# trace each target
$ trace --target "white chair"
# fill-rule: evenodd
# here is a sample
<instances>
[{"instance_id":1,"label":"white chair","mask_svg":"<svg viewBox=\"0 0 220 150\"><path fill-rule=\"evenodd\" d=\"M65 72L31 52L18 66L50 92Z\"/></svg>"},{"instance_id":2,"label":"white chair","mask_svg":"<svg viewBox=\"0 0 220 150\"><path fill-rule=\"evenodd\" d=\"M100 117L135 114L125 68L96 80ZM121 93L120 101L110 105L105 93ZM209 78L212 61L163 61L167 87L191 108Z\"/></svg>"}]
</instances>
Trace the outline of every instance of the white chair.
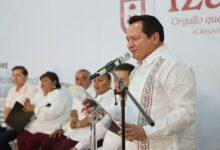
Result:
<instances>
[{"instance_id":1,"label":"white chair","mask_svg":"<svg viewBox=\"0 0 220 150\"><path fill-rule=\"evenodd\" d=\"M0 124L1 126L5 126L5 123L3 115L5 105L6 99L7 98L0 98Z\"/></svg>"},{"instance_id":2,"label":"white chair","mask_svg":"<svg viewBox=\"0 0 220 150\"><path fill-rule=\"evenodd\" d=\"M0 124L2 127L6 127L5 121L3 115L4 108L5 106L6 98L0 98ZM16 140L10 142L10 147L11 145L12 150L17 150L18 149L17 146Z\"/></svg>"}]
</instances>

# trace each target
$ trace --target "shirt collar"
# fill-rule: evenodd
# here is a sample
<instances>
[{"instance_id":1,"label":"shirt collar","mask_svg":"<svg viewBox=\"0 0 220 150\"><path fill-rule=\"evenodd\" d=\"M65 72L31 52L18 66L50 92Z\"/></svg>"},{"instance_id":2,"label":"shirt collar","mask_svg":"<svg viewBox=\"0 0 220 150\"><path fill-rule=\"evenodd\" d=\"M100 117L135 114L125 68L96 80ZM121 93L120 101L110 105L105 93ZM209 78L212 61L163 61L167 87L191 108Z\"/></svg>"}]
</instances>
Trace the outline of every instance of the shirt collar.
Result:
<instances>
[{"instance_id":1,"label":"shirt collar","mask_svg":"<svg viewBox=\"0 0 220 150\"><path fill-rule=\"evenodd\" d=\"M161 56L161 55L164 51L166 46L164 45L162 45L155 50L148 56L143 60L142 59L142 64L149 64L149 65L153 63L154 60L160 56Z\"/></svg>"},{"instance_id":2,"label":"shirt collar","mask_svg":"<svg viewBox=\"0 0 220 150\"><path fill-rule=\"evenodd\" d=\"M27 86L28 86L28 81L26 81L24 85L18 90L20 91L16 91L16 87L17 88L15 85L15 91L19 93L21 92L21 93L25 91Z\"/></svg>"},{"instance_id":3,"label":"shirt collar","mask_svg":"<svg viewBox=\"0 0 220 150\"><path fill-rule=\"evenodd\" d=\"M104 93L100 95L96 95L96 98L101 97L106 97L110 95L112 91L112 88L108 88L110 89Z\"/></svg>"}]
</instances>

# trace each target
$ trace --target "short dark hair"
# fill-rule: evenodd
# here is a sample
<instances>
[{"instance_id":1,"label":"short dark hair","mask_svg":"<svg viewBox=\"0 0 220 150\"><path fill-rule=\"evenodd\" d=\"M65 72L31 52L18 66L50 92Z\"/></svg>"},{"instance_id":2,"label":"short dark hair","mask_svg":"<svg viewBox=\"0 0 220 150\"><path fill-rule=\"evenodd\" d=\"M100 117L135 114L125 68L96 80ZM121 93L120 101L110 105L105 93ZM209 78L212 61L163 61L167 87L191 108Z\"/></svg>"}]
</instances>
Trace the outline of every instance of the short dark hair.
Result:
<instances>
[{"instance_id":1,"label":"short dark hair","mask_svg":"<svg viewBox=\"0 0 220 150\"><path fill-rule=\"evenodd\" d=\"M106 72L108 73L103 74L103 76L107 77L108 80L111 80L111 76L110 73Z\"/></svg>"},{"instance_id":2,"label":"short dark hair","mask_svg":"<svg viewBox=\"0 0 220 150\"><path fill-rule=\"evenodd\" d=\"M128 71L129 75L130 75L130 74L135 67L134 65L127 63L123 63L119 65L115 68L115 71Z\"/></svg>"},{"instance_id":3,"label":"short dark hair","mask_svg":"<svg viewBox=\"0 0 220 150\"><path fill-rule=\"evenodd\" d=\"M56 89L60 89L61 87L61 83L60 85L59 79L56 73L48 71L47 72L42 75L41 75L40 79L41 81L44 77L48 77L51 81L56 81L55 87Z\"/></svg>"},{"instance_id":4,"label":"short dark hair","mask_svg":"<svg viewBox=\"0 0 220 150\"><path fill-rule=\"evenodd\" d=\"M87 69L81 69L77 71L77 73L80 72L85 72L89 75L87 76L91 76L90 70L89 72Z\"/></svg>"},{"instance_id":5,"label":"short dark hair","mask_svg":"<svg viewBox=\"0 0 220 150\"><path fill-rule=\"evenodd\" d=\"M21 70L23 75L26 76L28 76L28 72L26 68L23 66L16 66L12 68L12 72L15 70Z\"/></svg>"},{"instance_id":6,"label":"short dark hair","mask_svg":"<svg viewBox=\"0 0 220 150\"><path fill-rule=\"evenodd\" d=\"M163 42L164 40L164 30L162 25L156 17L149 15L143 15L139 16L132 16L128 21L129 25L130 24L134 23L138 21L142 21L143 22L143 26L142 31L146 34L148 38L151 37L152 34L156 32L160 35L160 41Z\"/></svg>"}]
</instances>

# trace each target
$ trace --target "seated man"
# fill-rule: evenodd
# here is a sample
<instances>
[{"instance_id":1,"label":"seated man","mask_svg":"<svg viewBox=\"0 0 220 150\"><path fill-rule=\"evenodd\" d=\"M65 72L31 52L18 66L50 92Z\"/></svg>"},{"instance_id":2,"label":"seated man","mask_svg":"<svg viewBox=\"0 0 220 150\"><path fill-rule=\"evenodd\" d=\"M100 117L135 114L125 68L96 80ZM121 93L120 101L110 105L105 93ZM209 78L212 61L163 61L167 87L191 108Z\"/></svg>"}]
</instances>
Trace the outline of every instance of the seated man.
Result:
<instances>
[{"instance_id":1,"label":"seated man","mask_svg":"<svg viewBox=\"0 0 220 150\"><path fill-rule=\"evenodd\" d=\"M91 82L90 77L91 73L88 70L84 69L80 69L80 71L79 69L75 75L75 85L77 85L83 87L91 96L95 96L95 91L92 85L92 80ZM74 88L74 85L70 86L69 89L70 93L72 90L73 92L75 91L71 88Z\"/></svg>"},{"instance_id":2,"label":"seated man","mask_svg":"<svg viewBox=\"0 0 220 150\"><path fill-rule=\"evenodd\" d=\"M28 79L28 72L26 68L22 66L15 66L12 70L12 80L14 85L10 90L7 96L6 104L4 112L4 118L5 120L13 107L16 101L21 102L19 103L24 104L25 99L28 98L32 98L34 94L35 94L37 90L35 89L33 85L32 85L27 81ZM8 143L9 142L13 140L17 137L18 133L16 133L16 131L9 126L7 124L7 128L0 127L0 149L6 150L11 149Z\"/></svg>"}]
</instances>

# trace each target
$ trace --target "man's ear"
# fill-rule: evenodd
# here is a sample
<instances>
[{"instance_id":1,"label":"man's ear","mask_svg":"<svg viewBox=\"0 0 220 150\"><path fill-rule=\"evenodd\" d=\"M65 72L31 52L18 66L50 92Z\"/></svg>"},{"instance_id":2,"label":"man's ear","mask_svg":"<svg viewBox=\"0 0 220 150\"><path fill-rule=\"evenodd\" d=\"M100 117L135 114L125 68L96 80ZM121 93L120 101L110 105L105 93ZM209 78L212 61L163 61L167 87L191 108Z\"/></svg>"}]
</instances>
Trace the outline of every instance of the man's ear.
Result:
<instances>
[{"instance_id":1,"label":"man's ear","mask_svg":"<svg viewBox=\"0 0 220 150\"><path fill-rule=\"evenodd\" d=\"M154 44L157 45L160 43L160 36L158 32L154 32L151 36L151 40L152 39Z\"/></svg>"},{"instance_id":2,"label":"man's ear","mask_svg":"<svg viewBox=\"0 0 220 150\"><path fill-rule=\"evenodd\" d=\"M28 75L26 75L25 78L26 82L28 79Z\"/></svg>"}]
</instances>

